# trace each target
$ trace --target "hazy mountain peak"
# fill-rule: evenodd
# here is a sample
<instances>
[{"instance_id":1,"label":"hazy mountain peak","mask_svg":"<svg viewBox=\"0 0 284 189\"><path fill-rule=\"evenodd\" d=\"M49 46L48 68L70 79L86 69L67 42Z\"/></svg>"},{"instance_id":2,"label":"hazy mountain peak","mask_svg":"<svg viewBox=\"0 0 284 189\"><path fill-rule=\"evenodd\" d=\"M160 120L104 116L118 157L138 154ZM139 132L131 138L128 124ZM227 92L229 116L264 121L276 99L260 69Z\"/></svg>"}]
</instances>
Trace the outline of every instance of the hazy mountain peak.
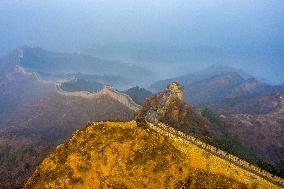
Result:
<instances>
[{"instance_id":1,"label":"hazy mountain peak","mask_svg":"<svg viewBox=\"0 0 284 189\"><path fill-rule=\"evenodd\" d=\"M41 73L57 75L58 74L62 74L79 73L93 75L109 75L126 78L129 81L135 82L136 81L143 81L146 77L151 75L152 73L146 69L133 64L118 61L99 58L91 55L86 54L74 53L62 53L49 51L36 46L32 47L28 46L24 46L17 49L6 58L5 62L13 63L15 65L20 65L26 69Z\"/></svg>"}]
</instances>

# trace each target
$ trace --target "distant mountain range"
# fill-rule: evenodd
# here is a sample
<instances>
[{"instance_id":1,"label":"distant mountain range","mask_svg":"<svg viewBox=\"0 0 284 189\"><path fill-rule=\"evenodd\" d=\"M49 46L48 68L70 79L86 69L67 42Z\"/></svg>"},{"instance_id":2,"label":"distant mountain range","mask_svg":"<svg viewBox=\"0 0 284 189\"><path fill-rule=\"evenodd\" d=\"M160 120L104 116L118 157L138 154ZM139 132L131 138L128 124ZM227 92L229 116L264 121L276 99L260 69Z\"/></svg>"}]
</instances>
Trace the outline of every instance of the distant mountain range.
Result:
<instances>
[{"instance_id":1,"label":"distant mountain range","mask_svg":"<svg viewBox=\"0 0 284 189\"><path fill-rule=\"evenodd\" d=\"M259 81L253 78L249 78L249 75L245 74L244 72L233 69L222 69L218 70L218 67L214 68L213 66L212 70L208 69L200 72L190 74L175 78L160 81L156 82L149 87L153 91L157 91L166 86L166 82L167 83L175 81L179 81L184 87L185 93L185 99L190 102L196 105L200 105L212 102L223 101L223 100L240 96L250 95L257 94L270 94L278 92L284 93L284 85L279 85L273 86Z\"/></svg>"},{"instance_id":2,"label":"distant mountain range","mask_svg":"<svg viewBox=\"0 0 284 189\"><path fill-rule=\"evenodd\" d=\"M133 65L125 64L118 62L110 61L102 59L97 58L89 55L83 54L75 54L56 53L44 50L45 49L37 48L24 47L17 50L19 55L19 64L27 69L34 71L54 74L65 73L79 73L77 72L88 74L99 74L101 75L106 74L111 75L120 76L134 80L142 77L149 76L150 72L140 67Z\"/></svg>"},{"instance_id":3,"label":"distant mountain range","mask_svg":"<svg viewBox=\"0 0 284 189\"><path fill-rule=\"evenodd\" d=\"M60 53L48 51L38 47L34 48L26 46L18 48L0 61L3 62L12 62L12 64L24 68L29 72L35 72L42 78L46 80L52 80L65 79L74 76L86 80L99 82L103 84L110 84L119 88L125 88L136 83L142 83L146 80L153 77L153 73L146 69L130 63L125 63L117 61L106 60L85 54L73 53ZM5 64L5 69L9 69L10 65Z\"/></svg>"}]
</instances>

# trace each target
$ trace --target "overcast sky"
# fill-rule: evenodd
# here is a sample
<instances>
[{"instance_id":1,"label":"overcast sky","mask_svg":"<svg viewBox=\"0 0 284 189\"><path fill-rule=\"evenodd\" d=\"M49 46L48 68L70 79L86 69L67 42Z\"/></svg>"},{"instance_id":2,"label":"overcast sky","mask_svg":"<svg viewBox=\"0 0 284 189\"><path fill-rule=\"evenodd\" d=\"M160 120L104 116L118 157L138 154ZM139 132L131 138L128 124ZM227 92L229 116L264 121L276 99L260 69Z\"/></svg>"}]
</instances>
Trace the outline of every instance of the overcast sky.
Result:
<instances>
[{"instance_id":1,"label":"overcast sky","mask_svg":"<svg viewBox=\"0 0 284 189\"><path fill-rule=\"evenodd\" d=\"M26 44L35 43L42 47L53 50L66 51L74 51L88 48L96 43L139 42L143 42L177 44L199 46L208 46L239 54L251 54L256 59L266 60L264 64L272 64L278 72L283 67L284 53L284 0L194 0L81 0L0 0L0 57L17 47Z\"/></svg>"}]
</instances>

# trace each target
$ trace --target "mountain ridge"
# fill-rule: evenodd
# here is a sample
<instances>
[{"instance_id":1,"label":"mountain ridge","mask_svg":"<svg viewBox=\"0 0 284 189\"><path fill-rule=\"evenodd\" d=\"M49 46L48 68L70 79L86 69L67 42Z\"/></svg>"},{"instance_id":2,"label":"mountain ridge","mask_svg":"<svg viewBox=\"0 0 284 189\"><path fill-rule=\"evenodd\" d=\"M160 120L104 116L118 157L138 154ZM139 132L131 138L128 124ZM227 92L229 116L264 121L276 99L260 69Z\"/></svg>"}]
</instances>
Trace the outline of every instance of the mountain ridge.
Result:
<instances>
[{"instance_id":1,"label":"mountain ridge","mask_svg":"<svg viewBox=\"0 0 284 189\"><path fill-rule=\"evenodd\" d=\"M166 184L164 179L166 175L171 174L172 179L169 180L167 186L172 188L180 184L182 186L187 188L191 185L197 187L202 187L239 188L278 188L277 186L259 176L267 175L259 170L255 169L259 172L258 176L222 159L217 156L212 156L207 152L189 142L170 133L148 126L154 130L145 130L137 127L135 122L101 122L97 123L89 123L85 129L76 132L68 143L58 146L56 151L46 158L29 179L24 188L38 188L43 185L50 187L63 185L71 187L75 185L87 188L95 186L105 186L109 187L122 186L129 188L135 188L143 186L154 186L158 187ZM104 158L97 159L96 155L97 151L94 142L101 144L104 143L104 149L101 153L102 158L106 153L108 158ZM188 176L197 171L203 171L206 170L205 178L209 181L204 185L201 175L197 176L196 181L192 183L195 176ZM176 175L176 171L171 171L176 166L180 166L180 158L186 164L179 168L179 180ZM128 168L122 172L115 172L117 163L124 168L124 161ZM128 149L128 144L132 141L136 144L136 149ZM169 155L174 156L174 154L179 154L175 158L176 163L171 163L173 157L167 158ZM157 169L158 163L157 158L163 162L163 167ZM126 154L130 150L134 150L133 161L131 155ZM52 176L48 178L40 175L48 175L52 171ZM105 137L110 142L99 142ZM139 150L143 145L142 141L146 147L143 151ZM80 140L84 145L80 147L77 145ZM222 179L216 183L210 179ZM152 144L152 148L148 149L147 143ZM117 150L111 151L108 150L109 146ZM158 141L154 137L162 138L162 142ZM107 161L105 170L102 162ZM137 178L137 169L141 172ZM235 170L238 174L229 174ZM105 181L102 181L100 175L103 175ZM223 178L217 177L222 172ZM152 168L157 170L151 173ZM207 176L213 173L212 178ZM277 181L282 182L282 180L276 178ZM139 153L136 159L135 153ZM198 164L194 160L198 158ZM133 176L129 177L129 171ZM158 174L159 179L154 178ZM95 136L96 140L90 139ZM65 175L67 170L69 176ZM124 179L117 179L118 176ZM89 179L91 174L93 179ZM136 137L132 138L134 133ZM160 148L157 146L163 144ZM175 152L170 154L171 150ZM204 162L210 163L210 166ZM143 168L144 165L149 168ZM113 156L118 158L112 159ZM66 165L62 166L61 162ZM119 148L122 144L123 148ZM191 158L189 162L187 158ZM162 127L167 128L167 125ZM154 142L146 141L153 140ZM145 174L152 176L148 177ZM126 150L122 151L124 147ZM123 178L121 174L125 175ZM186 156L188 154L192 155Z\"/></svg>"},{"instance_id":2,"label":"mountain ridge","mask_svg":"<svg viewBox=\"0 0 284 189\"><path fill-rule=\"evenodd\" d=\"M97 58L90 55L84 54L72 53L74 54L62 53L57 53L45 50L39 47L33 48L26 46L17 49L16 51L21 53L16 54L19 60L18 64L26 68L34 71L54 74L67 73L77 73L79 72L87 74L97 74L95 73L104 74L108 74L124 76L128 78L134 79L138 79L138 77L144 77L150 74L150 72L143 68L133 65L112 61Z\"/></svg>"}]
</instances>

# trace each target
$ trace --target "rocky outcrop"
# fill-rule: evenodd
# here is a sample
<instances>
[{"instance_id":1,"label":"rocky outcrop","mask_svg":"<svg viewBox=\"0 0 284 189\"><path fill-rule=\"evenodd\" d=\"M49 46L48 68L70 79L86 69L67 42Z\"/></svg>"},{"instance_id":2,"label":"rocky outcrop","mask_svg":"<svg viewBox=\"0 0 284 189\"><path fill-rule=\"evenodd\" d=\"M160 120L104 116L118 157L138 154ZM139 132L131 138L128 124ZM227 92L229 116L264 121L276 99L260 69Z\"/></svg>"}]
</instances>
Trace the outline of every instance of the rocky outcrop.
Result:
<instances>
[{"instance_id":1,"label":"rocky outcrop","mask_svg":"<svg viewBox=\"0 0 284 189\"><path fill-rule=\"evenodd\" d=\"M136 121L142 128L146 121L155 124L158 122L162 122L168 124L176 129L189 134L193 134L201 137L210 135L215 132L209 125L208 121L200 114L200 112L184 102L183 87L177 82L173 82L167 86L167 88L160 92L154 95L147 98L143 106L136 115Z\"/></svg>"},{"instance_id":2,"label":"rocky outcrop","mask_svg":"<svg viewBox=\"0 0 284 189\"><path fill-rule=\"evenodd\" d=\"M142 119L151 123L156 123L166 117L166 114L171 112L175 114L179 114L181 113L179 109L181 106L176 106L177 104L181 105L183 101L183 89L179 83L177 82L172 82L174 83L169 84L166 89L155 95L146 100L146 102L144 105L143 110L140 111L140 114L138 114L137 118ZM176 119L179 115L175 115ZM177 107L172 107L175 106Z\"/></svg>"}]
</instances>

